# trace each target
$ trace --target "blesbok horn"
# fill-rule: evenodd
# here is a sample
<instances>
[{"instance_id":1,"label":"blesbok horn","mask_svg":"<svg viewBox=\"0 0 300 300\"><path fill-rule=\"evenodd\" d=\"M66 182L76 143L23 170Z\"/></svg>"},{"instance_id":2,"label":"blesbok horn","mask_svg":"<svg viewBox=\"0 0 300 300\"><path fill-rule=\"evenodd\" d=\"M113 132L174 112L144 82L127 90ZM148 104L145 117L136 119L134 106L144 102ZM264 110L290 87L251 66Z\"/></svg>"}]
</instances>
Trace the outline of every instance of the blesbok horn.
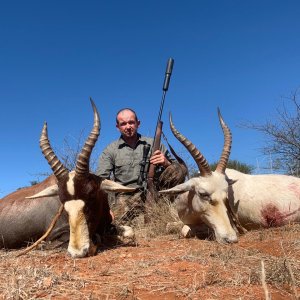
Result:
<instances>
[{"instance_id":1,"label":"blesbok horn","mask_svg":"<svg viewBox=\"0 0 300 300\"><path fill-rule=\"evenodd\" d=\"M212 174L210 167L207 161L203 155L201 153L195 146L195 145L179 132L175 127L172 121L172 117L170 112L169 118L170 122L170 127L173 134L185 147L189 152L195 161L199 169L201 177L202 176L208 176Z\"/></svg>"},{"instance_id":2,"label":"blesbok horn","mask_svg":"<svg viewBox=\"0 0 300 300\"><path fill-rule=\"evenodd\" d=\"M219 119L224 135L224 144L221 156L217 166L216 169L217 172L224 174L226 169L230 154L232 141L232 136L229 128L226 124L223 119L219 107L218 109L218 115Z\"/></svg>"},{"instance_id":3,"label":"blesbok horn","mask_svg":"<svg viewBox=\"0 0 300 300\"><path fill-rule=\"evenodd\" d=\"M79 154L76 162L75 173L77 175L82 176L80 175L85 175L89 173L89 161L92 150L95 145L97 140L100 133L100 121L99 114L92 98L90 98L90 99L94 114L94 124L92 129L82 149L80 154Z\"/></svg>"},{"instance_id":4,"label":"blesbok horn","mask_svg":"<svg viewBox=\"0 0 300 300\"><path fill-rule=\"evenodd\" d=\"M65 167L57 157L52 149L48 138L47 124L45 121L42 131L40 139L40 147L44 156L48 162L54 174L58 180L59 180L68 174L68 170Z\"/></svg>"}]
</instances>

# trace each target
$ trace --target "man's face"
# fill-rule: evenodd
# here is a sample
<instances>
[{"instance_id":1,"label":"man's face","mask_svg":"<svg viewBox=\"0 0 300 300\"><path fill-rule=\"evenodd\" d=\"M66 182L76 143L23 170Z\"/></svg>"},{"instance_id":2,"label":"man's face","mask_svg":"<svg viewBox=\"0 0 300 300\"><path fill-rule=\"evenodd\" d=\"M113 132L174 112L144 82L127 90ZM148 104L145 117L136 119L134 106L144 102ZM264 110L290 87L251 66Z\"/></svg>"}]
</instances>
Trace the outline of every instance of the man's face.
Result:
<instances>
[{"instance_id":1,"label":"man's face","mask_svg":"<svg viewBox=\"0 0 300 300\"><path fill-rule=\"evenodd\" d=\"M116 126L124 137L130 138L136 136L138 127L139 127L140 123L140 121L138 120L136 120L135 114L132 112L128 110L125 110L121 112L117 115L118 124L117 122Z\"/></svg>"}]
</instances>

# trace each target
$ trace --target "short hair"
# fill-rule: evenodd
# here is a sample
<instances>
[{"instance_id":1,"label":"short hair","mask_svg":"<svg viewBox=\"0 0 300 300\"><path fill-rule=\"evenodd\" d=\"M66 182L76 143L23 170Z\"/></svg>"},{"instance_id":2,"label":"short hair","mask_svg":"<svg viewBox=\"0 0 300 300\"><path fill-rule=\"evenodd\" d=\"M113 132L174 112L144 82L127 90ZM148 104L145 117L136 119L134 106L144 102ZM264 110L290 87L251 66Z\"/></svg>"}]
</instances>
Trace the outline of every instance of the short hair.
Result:
<instances>
[{"instance_id":1,"label":"short hair","mask_svg":"<svg viewBox=\"0 0 300 300\"><path fill-rule=\"evenodd\" d=\"M118 119L117 118L120 113L126 110L127 110L131 111L134 115L135 116L135 120L138 121L138 118L136 113L133 109L129 108L123 108L119 110L116 115L116 122L118 125Z\"/></svg>"}]
</instances>

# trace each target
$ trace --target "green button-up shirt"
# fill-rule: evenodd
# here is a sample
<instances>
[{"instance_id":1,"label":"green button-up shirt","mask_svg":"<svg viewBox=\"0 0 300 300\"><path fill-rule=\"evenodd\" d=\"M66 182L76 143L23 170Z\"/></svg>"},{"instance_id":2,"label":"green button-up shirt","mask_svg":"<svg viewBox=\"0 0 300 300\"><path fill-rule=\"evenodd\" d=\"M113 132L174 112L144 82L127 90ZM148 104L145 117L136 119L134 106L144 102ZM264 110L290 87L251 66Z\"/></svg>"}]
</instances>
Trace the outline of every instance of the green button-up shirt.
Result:
<instances>
[{"instance_id":1,"label":"green button-up shirt","mask_svg":"<svg viewBox=\"0 0 300 300\"><path fill-rule=\"evenodd\" d=\"M96 174L104 178L110 178L112 173L115 181L122 184L126 186L134 187L138 187L137 182L138 178L140 174L141 167L141 163L143 159L143 150L145 145L148 144L151 146L148 156L147 161L149 162L150 157L153 143L153 138L142 136L138 133L138 140L135 148L131 148L123 139L122 137L108 145L104 150L99 158L99 162ZM165 146L161 144L161 150L170 162L174 161L174 160Z\"/></svg>"}]
</instances>

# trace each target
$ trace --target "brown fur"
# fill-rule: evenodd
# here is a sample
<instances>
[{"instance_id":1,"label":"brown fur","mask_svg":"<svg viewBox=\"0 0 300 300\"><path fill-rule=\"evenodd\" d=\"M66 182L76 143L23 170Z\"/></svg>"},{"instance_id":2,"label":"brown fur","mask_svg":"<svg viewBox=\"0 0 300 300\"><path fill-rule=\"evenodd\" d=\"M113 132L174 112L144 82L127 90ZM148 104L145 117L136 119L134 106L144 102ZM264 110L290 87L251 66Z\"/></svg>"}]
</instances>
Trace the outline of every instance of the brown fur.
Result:
<instances>
[{"instance_id":1,"label":"brown fur","mask_svg":"<svg viewBox=\"0 0 300 300\"><path fill-rule=\"evenodd\" d=\"M48 177L43 181L35 185L29 187L25 187L18 190L9 194L0 200L1 201L7 201L26 197L31 196L43 190L48 187L57 183L57 181L54 175L52 175Z\"/></svg>"},{"instance_id":2,"label":"brown fur","mask_svg":"<svg viewBox=\"0 0 300 300\"><path fill-rule=\"evenodd\" d=\"M6 196L0 200L0 248L19 248L26 245L30 242L36 241L39 238L45 233L53 218L59 209L61 203L58 196L43 197L32 199L26 199L25 197L31 196L56 183L56 178L52 175L42 182L36 185L18 190ZM59 219L56 225L48 238L50 241L58 240L59 242L65 242L68 240L69 230L67 214L64 212Z\"/></svg>"}]
</instances>

